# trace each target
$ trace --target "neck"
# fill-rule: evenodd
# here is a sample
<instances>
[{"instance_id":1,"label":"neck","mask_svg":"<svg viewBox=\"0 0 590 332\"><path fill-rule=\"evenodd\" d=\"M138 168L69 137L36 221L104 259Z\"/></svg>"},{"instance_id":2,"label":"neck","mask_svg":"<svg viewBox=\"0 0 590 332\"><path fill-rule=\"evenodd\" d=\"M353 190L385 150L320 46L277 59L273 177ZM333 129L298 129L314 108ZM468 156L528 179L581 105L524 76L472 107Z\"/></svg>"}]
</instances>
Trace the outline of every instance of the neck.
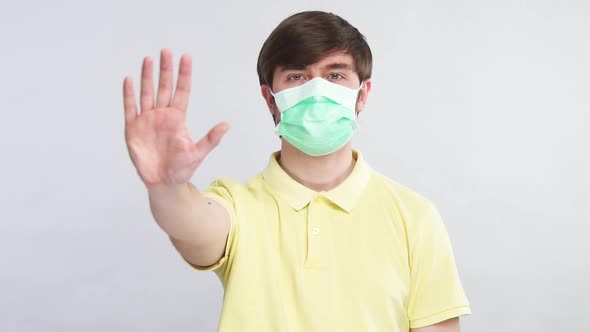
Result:
<instances>
[{"instance_id":1,"label":"neck","mask_svg":"<svg viewBox=\"0 0 590 332\"><path fill-rule=\"evenodd\" d=\"M315 191L328 191L334 188L344 181L352 171L356 161L353 157L352 152L352 147L350 142L339 150L329 155L314 157L307 155L283 140L280 156L278 162L285 172L295 180L305 186Z\"/></svg>"}]
</instances>

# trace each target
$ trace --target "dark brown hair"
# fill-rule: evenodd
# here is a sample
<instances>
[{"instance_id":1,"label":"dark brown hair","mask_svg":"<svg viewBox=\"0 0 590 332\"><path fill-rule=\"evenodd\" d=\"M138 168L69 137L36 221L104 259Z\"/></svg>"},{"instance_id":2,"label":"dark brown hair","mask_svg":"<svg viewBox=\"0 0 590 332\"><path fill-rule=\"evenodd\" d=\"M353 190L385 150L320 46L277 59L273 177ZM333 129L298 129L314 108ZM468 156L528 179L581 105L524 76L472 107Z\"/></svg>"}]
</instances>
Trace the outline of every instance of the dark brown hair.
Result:
<instances>
[{"instance_id":1,"label":"dark brown hair","mask_svg":"<svg viewBox=\"0 0 590 332\"><path fill-rule=\"evenodd\" d=\"M370 78L372 69L372 54L364 36L354 27L345 20L335 14L319 11L308 11L295 14L282 21L272 32L262 46L258 59L257 68L260 85L267 84L272 87L274 71L279 66L291 68L303 68L318 61L336 51L342 51L351 55L354 61L355 70L361 81Z\"/></svg>"}]
</instances>

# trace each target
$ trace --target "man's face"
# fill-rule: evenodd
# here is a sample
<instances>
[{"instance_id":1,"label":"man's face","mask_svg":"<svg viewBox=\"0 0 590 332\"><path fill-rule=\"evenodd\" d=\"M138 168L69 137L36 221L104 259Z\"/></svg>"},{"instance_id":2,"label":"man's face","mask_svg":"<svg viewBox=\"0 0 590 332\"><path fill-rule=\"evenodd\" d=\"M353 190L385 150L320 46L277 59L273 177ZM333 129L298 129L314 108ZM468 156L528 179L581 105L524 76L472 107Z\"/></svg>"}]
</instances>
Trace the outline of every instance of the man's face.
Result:
<instances>
[{"instance_id":1,"label":"man's face","mask_svg":"<svg viewBox=\"0 0 590 332\"><path fill-rule=\"evenodd\" d=\"M285 89L298 86L304 84L312 79L320 77L334 83L353 89L358 89L361 83L354 67L354 60L351 55L341 52L335 52L306 67L297 68L277 67L274 72L272 91L275 94ZM276 122L280 121L280 113L276 107L274 100L270 92L271 87L265 84L261 86L263 96L267 102L270 111L276 119ZM364 107L368 93L371 87L371 82L368 78L364 83L359 95L356 112L361 112Z\"/></svg>"}]
</instances>

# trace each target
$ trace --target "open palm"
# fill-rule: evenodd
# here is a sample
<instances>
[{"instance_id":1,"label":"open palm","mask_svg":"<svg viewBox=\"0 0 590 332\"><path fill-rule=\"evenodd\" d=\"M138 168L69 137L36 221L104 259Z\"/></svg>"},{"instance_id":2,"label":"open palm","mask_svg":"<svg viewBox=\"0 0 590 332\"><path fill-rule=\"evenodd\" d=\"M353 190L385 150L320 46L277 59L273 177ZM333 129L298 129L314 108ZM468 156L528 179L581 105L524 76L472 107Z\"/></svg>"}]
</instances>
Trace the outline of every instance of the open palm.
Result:
<instances>
[{"instance_id":1,"label":"open palm","mask_svg":"<svg viewBox=\"0 0 590 332\"><path fill-rule=\"evenodd\" d=\"M192 60L190 56L185 54L181 58L176 89L173 94L173 70L172 51L165 49L161 51L160 64L160 73L157 97L154 101L153 61L149 56L144 59L142 69L140 103L140 113L138 110L132 80L128 76L124 81L125 137L130 157L138 172L141 179L148 187L152 186L178 184L188 182L202 161L219 142L230 127L225 123L221 123L215 126L198 142L193 141L186 127L186 119L191 83Z\"/></svg>"}]
</instances>

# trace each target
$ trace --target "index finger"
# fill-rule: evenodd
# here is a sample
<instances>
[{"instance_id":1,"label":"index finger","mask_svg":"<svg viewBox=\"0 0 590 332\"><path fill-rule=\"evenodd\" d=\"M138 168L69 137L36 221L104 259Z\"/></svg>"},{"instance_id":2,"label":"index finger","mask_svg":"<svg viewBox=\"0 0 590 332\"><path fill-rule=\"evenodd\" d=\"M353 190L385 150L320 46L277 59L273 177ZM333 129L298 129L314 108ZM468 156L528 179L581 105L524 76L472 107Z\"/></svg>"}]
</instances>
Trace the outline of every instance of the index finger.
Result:
<instances>
[{"instance_id":1,"label":"index finger","mask_svg":"<svg viewBox=\"0 0 590 332\"><path fill-rule=\"evenodd\" d=\"M172 102L172 106L181 110L185 112L188 106L191 84L192 60L190 54L184 54L181 58L180 62L179 71L176 89Z\"/></svg>"}]
</instances>

